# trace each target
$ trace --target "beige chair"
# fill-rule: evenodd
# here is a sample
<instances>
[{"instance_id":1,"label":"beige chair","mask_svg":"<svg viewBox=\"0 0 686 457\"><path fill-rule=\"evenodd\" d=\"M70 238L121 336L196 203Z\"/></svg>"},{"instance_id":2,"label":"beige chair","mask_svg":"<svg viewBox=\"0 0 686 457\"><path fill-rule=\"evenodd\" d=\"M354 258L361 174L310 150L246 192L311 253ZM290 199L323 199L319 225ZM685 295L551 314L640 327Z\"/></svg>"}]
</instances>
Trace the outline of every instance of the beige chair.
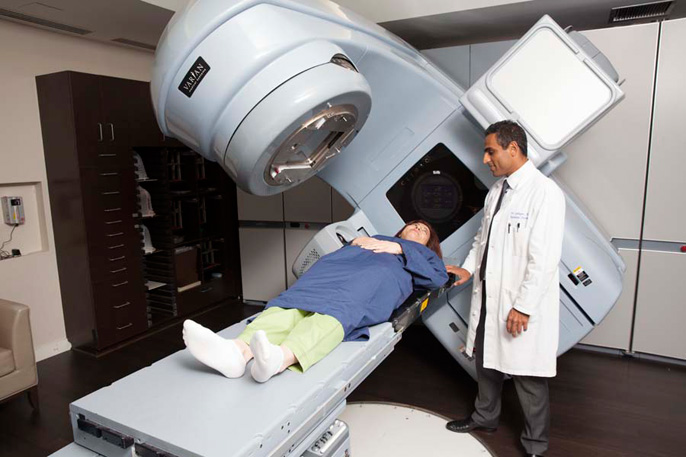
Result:
<instances>
[{"instance_id":1,"label":"beige chair","mask_svg":"<svg viewBox=\"0 0 686 457\"><path fill-rule=\"evenodd\" d=\"M0 299L0 403L20 395L27 391L29 400L35 410L39 410L38 385L37 372L29 316L29 308L21 304Z\"/></svg>"}]
</instances>

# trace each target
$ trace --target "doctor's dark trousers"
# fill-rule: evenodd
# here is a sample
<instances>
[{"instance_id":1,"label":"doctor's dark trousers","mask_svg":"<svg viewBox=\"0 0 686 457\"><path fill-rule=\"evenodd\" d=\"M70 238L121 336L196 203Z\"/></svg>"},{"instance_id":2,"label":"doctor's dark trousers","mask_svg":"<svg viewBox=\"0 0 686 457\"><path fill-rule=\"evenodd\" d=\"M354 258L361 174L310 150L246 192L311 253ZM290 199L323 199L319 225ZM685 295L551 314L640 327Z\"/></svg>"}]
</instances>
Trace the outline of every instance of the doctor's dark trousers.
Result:
<instances>
[{"instance_id":1,"label":"doctor's dark trousers","mask_svg":"<svg viewBox=\"0 0 686 457\"><path fill-rule=\"evenodd\" d=\"M544 454L548 447L550 419L549 399L547 378L530 376L512 376L525 419L525 426L521 436L521 442L527 453L534 454ZM484 280L482 287L482 293L481 314L476 334L475 347L478 387L478 393L475 403L475 410L472 416L472 420L483 427L497 428L501 408L501 393L505 375L497 370L484 368L483 363L484 331L486 315L486 285ZM526 337L523 333L519 338Z\"/></svg>"}]
</instances>

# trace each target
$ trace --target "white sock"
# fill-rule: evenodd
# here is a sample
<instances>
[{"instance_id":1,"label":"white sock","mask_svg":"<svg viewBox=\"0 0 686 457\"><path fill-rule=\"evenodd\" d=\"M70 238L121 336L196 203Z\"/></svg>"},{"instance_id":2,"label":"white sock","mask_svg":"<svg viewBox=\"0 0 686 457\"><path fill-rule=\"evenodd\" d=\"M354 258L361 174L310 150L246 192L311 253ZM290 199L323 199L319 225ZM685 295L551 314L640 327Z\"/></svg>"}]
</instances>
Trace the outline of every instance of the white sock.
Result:
<instances>
[{"instance_id":1,"label":"white sock","mask_svg":"<svg viewBox=\"0 0 686 457\"><path fill-rule=\"evenodd\" d=\"M183 327L183 339L190 352L197 360L211 368L215 369L228 378L237 378L242 376L245 372L246 362L241 352L236 343L232 340L228 340L221 337L210 330L198 324L191 320L185 320Z\"/></svg>"},{"instance_id":2,"label":"white sock","mask_svg":"<svg viewBox=\"0 0 686 457\"><path fill-rule=\"evenodd\" d=\"M254 356L254 361L251 370L252 377L258 382L262 383L265 382L280 371L284 358L283 352L279 346L270 343L264 331L258 329L251 339L250 347Z\"/></svg>"}]
</instances>

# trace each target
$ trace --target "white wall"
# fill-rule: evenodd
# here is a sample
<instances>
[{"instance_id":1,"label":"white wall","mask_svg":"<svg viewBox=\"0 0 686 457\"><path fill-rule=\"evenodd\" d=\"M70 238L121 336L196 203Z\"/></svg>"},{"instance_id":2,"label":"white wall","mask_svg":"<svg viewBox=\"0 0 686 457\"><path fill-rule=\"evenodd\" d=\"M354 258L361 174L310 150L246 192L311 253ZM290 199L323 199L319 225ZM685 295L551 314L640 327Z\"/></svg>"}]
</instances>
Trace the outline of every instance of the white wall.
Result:
<instances>
[{"instance_id":1,"label":"white wall","mask_svg":"<svg viewBox=\"0 0 686 457\"><path fill-rule=\"evenodd\" d=\"M45 208L43 202L43 192L41 183L0 183L0 197L21 197L25 223L15 227L10 225L0 224L0 246L4 245L3 250L9 253L13 249L19 249L22 255L43 251L47 249L47 236L45 220Z\"/></svg>"},{"instance_id":2,"label":"white wall","mask_svg":"<svg viewBox=\"0 0 686 457\"><path fill-rule=\"evenodd\" d=\"M44 210L43 221L46 236L45 250L0 262L0 297L30 306L34 344L38 361L71 348L66 338L61 302L49 200L35 80L36 75L69 70L149 81L153 58L152 53L114 46L42 30L0 20L0 79L2 86L0 117L0 185L14 183L40 183ZM5 239L8 232L3 228L0 238Z\"/></svg>"},{"instance_id":3,"label":"white wall","mask_svg":"<svg viewBox=\"0 0 686 457\"><path fill-rule=\"evenodd\" d=\"M601 29L583 32L611 61L622 78L627 78L622 88L627 96L618 106L565 149L570 159L556 173L581 200L586 207L587 211L610 238L639 239L641 230L646 170L648 158L655 65L657 57L658 24L652 23L627 27ZM631 350L630 341L638 265L638 251L625 250L620 252L627 265L622 293L614 307L607 316L582 343L625 350Z\"/></svg>"},{"instance_id":4,"label":"white wall","mask_svg":"<svg viewBox=\"0 0 686 457\"><path fill-rule=\"evenodd\" d=\"M382 22L409 18L489 7L507 4L528 2L532 0L425 0L420 2L416 0L334 0L338 4L354 11L375 22ZM186 6L191 0L141 0L173 11L178 10Z\"/></svg>"},{"instance_id":5,"label":"white wall","mask_svg":"<svg viewBox=\"0 0 686 457\"><path fill-rule=\"evenodd\" d=\"M605 232L612 238L639 239L642 217L647 157L650 139L650 124L657 53L658 24L641 25L582 32L611 60L621 78L627 78L622 88L626 95L620 104L586 132L564 149L570 159L556 173L583 203Z\"/></svg>"},{"instance_id":6,"label":"white wall","mask_svg":"<svg viewBox=\"0 0 686 457\"><path fill-rule=\"evenodd\" d=\"M686 71L685 47L686 43L686 19L664 22L662 33L655 99L655 110L647 194L644 238L648 240L669 241L679 243L686 243L686 193L684 189L684 171L683 167L684 143L682 135L686 116L686 88L684 84L684 75Z\"/></svg>"}]
</instances>

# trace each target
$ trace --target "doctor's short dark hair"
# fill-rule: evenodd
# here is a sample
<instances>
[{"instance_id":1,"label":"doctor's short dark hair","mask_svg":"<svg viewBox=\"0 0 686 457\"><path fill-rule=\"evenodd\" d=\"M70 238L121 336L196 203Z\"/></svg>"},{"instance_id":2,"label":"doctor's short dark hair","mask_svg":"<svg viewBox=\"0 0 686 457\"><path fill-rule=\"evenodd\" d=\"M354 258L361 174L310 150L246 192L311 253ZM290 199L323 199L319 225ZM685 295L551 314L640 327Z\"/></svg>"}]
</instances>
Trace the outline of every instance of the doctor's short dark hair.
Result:
<instances>
[{"instance_id":1,"label":"doctor's short dark hair","mask_svg":"<svg viewBox=\"0 0 686 457\"><path fill-rule=\"evenodd\" d=\"M522 127L516 122L509 120L504 120L492 124L486 129L485 136L495 133L498 144L504 149L508 147L511 142L516 142L524 156L528 156L527 145L527 138L526 133Z\"/></svg>"}]
</instances>

